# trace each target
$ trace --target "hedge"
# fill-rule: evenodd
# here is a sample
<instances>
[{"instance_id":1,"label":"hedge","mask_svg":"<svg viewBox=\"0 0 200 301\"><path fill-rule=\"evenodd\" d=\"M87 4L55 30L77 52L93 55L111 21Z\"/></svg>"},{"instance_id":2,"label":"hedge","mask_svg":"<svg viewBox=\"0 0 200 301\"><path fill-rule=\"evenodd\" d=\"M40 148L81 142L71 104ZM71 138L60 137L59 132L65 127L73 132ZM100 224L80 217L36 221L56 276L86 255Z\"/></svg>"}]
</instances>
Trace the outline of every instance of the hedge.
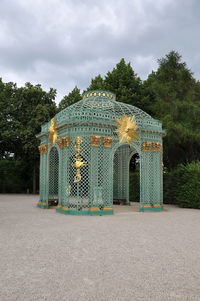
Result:
<instances>
[{"instance_id":1,"label":"hedge","mask_svg":"<svg viewBox=\"0 0 200 301\"><path fill-rule=\"evenodd\" d=\"M164 197L165 203L177 204L181 207L196 208L200 209L200 161L196 161L198 162L193 162L186 165L180 164L177 168L170 172L164 175Z\"/></svg>"}]
</instances>

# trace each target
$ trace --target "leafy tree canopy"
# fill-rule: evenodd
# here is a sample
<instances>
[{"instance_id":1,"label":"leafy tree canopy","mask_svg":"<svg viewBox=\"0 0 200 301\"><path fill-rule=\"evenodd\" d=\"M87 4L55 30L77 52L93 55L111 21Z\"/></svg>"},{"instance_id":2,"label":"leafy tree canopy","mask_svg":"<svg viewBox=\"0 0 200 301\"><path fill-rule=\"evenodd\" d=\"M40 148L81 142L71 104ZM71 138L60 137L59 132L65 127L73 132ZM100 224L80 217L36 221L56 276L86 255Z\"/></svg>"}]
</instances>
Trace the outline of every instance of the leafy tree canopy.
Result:
<instances>
[{"instance_id":1,"label":"leafy tree canopy","mask_svg":"<svg viewBox=\"0 0 200 301\"><path fill-rule=\"evenodd\" d=\"M76 85L75 87L68 95L64 96L62 100L60 101L59 106L59 111L62 110L70 105L72 105L74 103L78 102L82 98L80 93L80 89L76 88L78 87Z\"/></svg>"},{"instance_id":2,"label":"leafy tree canopy","mask_svg":"<svg viewBox=\"0 0 200 301\"><path fill-rule=\"evenodd\" d=\"M187 68L186 63L181 61L181 57L176 51L172 51L162 59L158 60L159 66L158 70L149 75L148 79L144 83L144 96L148 99L147 104L147 111L150 112L153 117L163 121L163 126L167 131L167 135L164 140L165 157L165 164L170 168L174 168L177 164L191 162L200 158L200 135L199 131L200 127L200 96L199 83L195 80L191 71Z\"/></svg>"},{"instance_id":3,"label":"leafy tree canopy","mask_svg":"<svg viewBox=\"0 0 200 301\"><path fill-rule=\"evenodd\" d=\"M142 82L132 68L130 63L125 62L123 57L121 60L112 71L109 71L106 75L104 79L99 75L90 81L91 83L87 90L91 90L102 89L109 90L115 93L117 97L117 100L122 102L131 104L136 106L141 107Z\"/></svg>"},{"instance_id":4,"label":"leafy tree canopy","mask_svg":"<svg viewBox=\"0 0 200 301\"><path fill-rule=\"evenodd\" d=\"M27 82L24 87L19 88L13 83L3 83L2 79L0 79L0 159L9 158L11 153L13 154L15 159L23 160L29 165L30 175L35 182L34 174L39 161L39 155L37 147L38 143L35 135L40 132L42 124L48 121L56 114L56 105L54 101L56 94L56 90L52 89L47 92L42 89L40 85L33 85Z\"/></svg>"}]
</instances>

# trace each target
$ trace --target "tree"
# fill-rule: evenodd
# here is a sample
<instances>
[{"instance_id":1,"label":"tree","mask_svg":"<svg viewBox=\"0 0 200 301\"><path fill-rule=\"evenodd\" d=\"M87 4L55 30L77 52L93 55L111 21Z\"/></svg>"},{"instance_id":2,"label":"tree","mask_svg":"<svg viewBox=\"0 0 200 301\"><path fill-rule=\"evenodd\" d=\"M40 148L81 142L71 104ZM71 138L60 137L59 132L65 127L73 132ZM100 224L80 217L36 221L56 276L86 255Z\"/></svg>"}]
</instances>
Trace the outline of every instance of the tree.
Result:
<instances>
[{"instance_id":1,"label":"tree","mask_svg":"<svg viewBox=\"0 0 200 301\"><path fill-rule=\"evenodd\" d=\"M185 163L200 159L200 136L199 132L200 124L200 102L199 83L194 79L191 71L187 68L186 63L181 61L181 57L176 51L172 51L157 62L160 64L157 72L153 72L144 83L144 94L148 95L149 101L147 108L155 118L161 120L165 129L167 129L167 135L164 139L164 152L165 164L168 168L172 169L180 163Z\"/></svg>"},{"instance_id":2,"label":"tree","mask_svg":"<svg viewBox=\"0 0 200 301\"><path fill-rule=\"evenodd\" d=\"M62 110L71 105L74 103L78 102L82 98L80 93L80 89L76 88L78 87L76 85L75 87L68 95L64 96L62 100L60 101L59 106L59 111Z\"/></svg>"},{"instance_id":3,"label":"tree","mask_svg":"<svg viewBox=\"0 0 200 301\"><path fill-rule=\"evenodd\" d=\"M123 58L121 60L112 71L107 73L104 79L99 75L90 81L91 83L87 90L105 89L115 93L117 97L117 101L119 101L141 107L142 84L142 82L138 76L137 76L132 68L130 63L127 64Z\"/></svg>"},{"instance_id":4,"label":"tree","mask_svg":"<svg viewBox=\"0 0 200 301\"><path fill-rule=\"evenodd\" d=\"M91 84L90 85L87 89L88 91L91 90L103 90L107 89L106 84L104 80L101 76L100 73L99 75L95 77L95 78L91 80Z\"/></svg>"},{"instance_id":5,"label":"tree","mask_svg":"<svg viewBox=\"0 0 200 301\"><path fill-rule=\"evenodd\" d=\"M16 94L17 89L16 84L11 82L7 83L3 83L2 79L0 77L0 159L10 156L10 153L14 153L15 151L20 152L21 148L20 142L18 138L20 129L20 122L15 118L21 108L17 107Z\"/></svg>"},{"instance_id":6,"label":"tree","mask_svg":"<svg viewBox=\"0 0 200 301\"><path fill-rule=\"evenodd\" d=\"M20 116L19 120L22 126L21 130L20 135L23 151L23 159L26 158L26 161L32 166L31 170L33 175L33 193L37 192L36 191L36 172L39 161L39 155L37 147L38 142L35 135L40 132L42 124L50 120L56 113L56 106L54 101L56 94L56 90L51 88L48 93L41 88L41 85L37 85L33 86L31 83L26 83L25 87L19 88L17 92L17 97L20 101L22 106L22 112L23 112Z\"/></svg>"},{"instance_id":7,"label":"tree","mask_svg":"<svg viewBox=\"0 0 200 301\"><path fill-rule=\"evenodd\" d=\"M121 58L121 60L112 71L113 72L108 72L105 78L106 88L117 94L117 100L126 103L134 105L139 107L140 105L141 91L142 83L140 79L135 73L130 64L130 63L126 64L125 60Z\"/></svg>"},{"instance_id":8,"label":"tree","mask_svg":"<svg viewBox=\"0 0 200 301\"><path fill-rule=\"evenodd\" d=\"M1 159L5 159L6 155L8 158L10 153L14 153L14 160L23 160L25 163L28 176L32 178L33 182L33 189L29 188L34 194L36 191L36 172L39 162L39 153L37 148L38 142L35 135L40 132L42 124L50 120L56 114L56 106L54 101L56 94L56 90L52 89L47 92L42 89L40 85L33 85L29 83L25 83L25 87L17 88L16 84L11 83L5 84L1 80L0 85L0 120L1 131L0 141Z\"/></svg>"}]
</instances>

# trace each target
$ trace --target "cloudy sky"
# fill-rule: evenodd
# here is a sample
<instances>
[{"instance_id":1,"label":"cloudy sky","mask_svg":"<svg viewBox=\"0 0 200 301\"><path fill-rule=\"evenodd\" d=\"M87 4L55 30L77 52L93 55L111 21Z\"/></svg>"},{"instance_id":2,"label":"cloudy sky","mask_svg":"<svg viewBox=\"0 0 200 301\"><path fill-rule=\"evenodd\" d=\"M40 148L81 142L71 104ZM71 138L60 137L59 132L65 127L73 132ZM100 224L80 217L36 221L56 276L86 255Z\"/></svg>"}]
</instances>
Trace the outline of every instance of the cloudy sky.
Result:
<instances>
[{"instance_id":1,"label":"cloudy sky","mask_svg":"<svg viewBox=\"0 0 200 301\"><path fill-rule=\"evenodd\" d=\"M103 76L119 62L122 57L128 62L130 61L135 72L144 80L152 70L157 70L157 60L172 50L178 51L196 78L200 80L200 0L195 0L0 0L0 75L4 82L13 81L20 86L28 82L35 84L40 83L45 91L52 87L57 89L57 103L77 85L81 90L88 87L92 78L99 74Z\"/></svg>"}]
</instances>

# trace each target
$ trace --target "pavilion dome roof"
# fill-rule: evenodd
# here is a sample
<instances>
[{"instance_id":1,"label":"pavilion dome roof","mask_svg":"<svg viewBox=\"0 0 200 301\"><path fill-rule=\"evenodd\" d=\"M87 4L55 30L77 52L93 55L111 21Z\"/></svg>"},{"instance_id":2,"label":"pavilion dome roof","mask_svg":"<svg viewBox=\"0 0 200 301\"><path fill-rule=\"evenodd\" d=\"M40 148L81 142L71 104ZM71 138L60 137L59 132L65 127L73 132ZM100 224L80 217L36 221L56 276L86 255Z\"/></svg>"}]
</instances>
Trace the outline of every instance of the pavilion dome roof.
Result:
<instances>
[{"instance_id":1,"label":"pavilion dome roof","mask_svg":"<svg viewBox=\"0 0 200 301\"><path fill-rule=\"evenodd\" d=\"M78 102L66 108L56 115L59 117L59 115L63 115L63 117L67 115L73 115L73 113L78 113L90 112L94 114L99 117L99 112L103 118L104 114L111 119L119 118L125 114L128 116L132 116L134 115L136 119L153 119L149 114L138 108L132 105L116 101L116 96L113 92L98 90L93 91L88 91L83 94L83 99Z\"/></svg>"},{"instance_id":2,"label":"pavilion dome roof","mask_svg":"<svg viewBox=\"0 0 200 301\"><path fill-rule=\"evenodd\" d=\"M162 132L162 123L157 120L152 118L149 114L138 108L132 105L116 101L116 96L113 92L98 90L88 91L83 94L83 98L79 101L69 106L55 115L58 128L61 128L67 125L72 126L80 124L91 124L100 126L104 124L116 126L116 118L122 118L123 115L129 116L135 116L136 123L141 129L159 132ZM50 121L42 126L42 133L48 133L48 131L51 121Z\"/></svg>"}]
</instances>

